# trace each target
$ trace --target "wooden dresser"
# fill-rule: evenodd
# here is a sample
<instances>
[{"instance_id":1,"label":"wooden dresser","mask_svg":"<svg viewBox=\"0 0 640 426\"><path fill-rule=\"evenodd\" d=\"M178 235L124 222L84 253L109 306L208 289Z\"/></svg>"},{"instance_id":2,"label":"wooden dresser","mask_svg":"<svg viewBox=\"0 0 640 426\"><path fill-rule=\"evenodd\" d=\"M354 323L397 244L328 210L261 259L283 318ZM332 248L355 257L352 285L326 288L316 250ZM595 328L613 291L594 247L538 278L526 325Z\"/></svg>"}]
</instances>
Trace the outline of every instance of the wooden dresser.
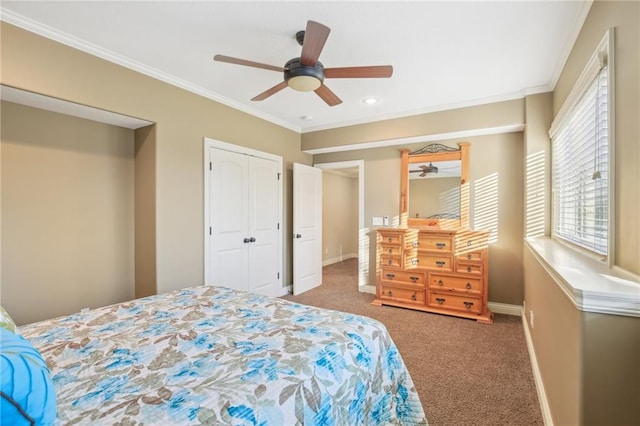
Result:
<instances>
[{"instance_id":1,"label":"wooden dresser","mask_svg":"<svg viewBox=\"0 0 640 426\"><path fill-rule=\"evenodd\" d=\"M377 232L377 282L376 299L371 303L378 306L388 305L473 319L485 323L493 323L492 313L488 308L488 244L489 232L463 229L387 228L379 228Z\"/></svg>"}]
</instances>

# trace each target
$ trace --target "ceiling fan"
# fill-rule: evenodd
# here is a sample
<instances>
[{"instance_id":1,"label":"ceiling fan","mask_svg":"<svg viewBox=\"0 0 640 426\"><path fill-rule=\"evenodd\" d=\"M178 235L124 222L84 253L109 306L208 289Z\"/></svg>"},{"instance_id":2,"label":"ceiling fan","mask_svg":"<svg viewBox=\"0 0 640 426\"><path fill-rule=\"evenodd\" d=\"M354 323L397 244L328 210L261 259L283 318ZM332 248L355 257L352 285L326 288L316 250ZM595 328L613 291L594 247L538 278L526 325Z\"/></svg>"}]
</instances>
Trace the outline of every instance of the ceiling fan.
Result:
<instances>
[{"instance_id":1,"label":"ceiling fan","mask_svg":"<svg viewBox=\"0 0 640 426\"><path fill-rule=\"evenodd\" d=\"M302 47L301 56L291 59L282 67L275 66L222 55L215 55L213 59L217 61L281 72L284 74L284 81L270 88L251 99L253 101L262 101L287 87L304 92L313 91L331 107L343 103L324 83L324 78L390 78L393 72L392 65L331 68L324 68L323 64L318 60L330 32L330 28L317 22L308 20L306 30L296 33L296 39Z\"/></svg>"},{"instance_id":2,"label":"ceiling fan","mask_svg":"<svg viewBox=\"0 0 640 426\"><path fill-rule=\"evenodd\" d=\"M424 177L428 174L433 173L437 174L439 172L439 168L436 166L434 166L430 161L429 165L421 165L419 166L419 170L410 170L410 173L422 173L418 176L420 177Z\"/></svg>"}]
</instances>

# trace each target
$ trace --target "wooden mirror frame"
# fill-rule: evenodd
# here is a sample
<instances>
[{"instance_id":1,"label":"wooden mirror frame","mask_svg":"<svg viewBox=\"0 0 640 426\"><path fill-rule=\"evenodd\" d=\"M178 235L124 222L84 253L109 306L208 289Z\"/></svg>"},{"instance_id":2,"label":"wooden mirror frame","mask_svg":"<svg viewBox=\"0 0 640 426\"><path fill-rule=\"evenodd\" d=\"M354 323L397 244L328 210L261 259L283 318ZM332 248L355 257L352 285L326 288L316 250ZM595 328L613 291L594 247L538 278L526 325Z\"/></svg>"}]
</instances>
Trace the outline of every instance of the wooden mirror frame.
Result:
<instances>
[{"instance_id":1,"label":"wooden mirror frame","mask_svg":"<svg viewBox=\"0 0 640 426\"><path fill-rule=\"evenodd\" d=\"M427 145L419 150L411 152L407 149L401 150L401 193L400 216L400 226L404 228L409 227L421 227L468 228L469 224L469 189L468 184L469 154L470 142L458 142L459 149L436 143ZM453 219L443 220L419 218L408 218L408 212L409 190L409 164L414 163L418 163L444 161L450 161L454 160L461 160L460 201L460 220Z\"/></svg>"}]
</instances>

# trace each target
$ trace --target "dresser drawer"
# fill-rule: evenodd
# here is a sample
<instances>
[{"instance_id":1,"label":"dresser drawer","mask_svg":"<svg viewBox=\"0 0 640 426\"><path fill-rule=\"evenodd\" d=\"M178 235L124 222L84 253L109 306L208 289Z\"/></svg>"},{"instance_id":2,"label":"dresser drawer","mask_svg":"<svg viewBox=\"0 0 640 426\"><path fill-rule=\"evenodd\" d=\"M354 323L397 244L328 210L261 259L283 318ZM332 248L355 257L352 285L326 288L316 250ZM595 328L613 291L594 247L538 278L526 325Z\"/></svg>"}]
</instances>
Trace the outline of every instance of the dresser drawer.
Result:
<instances>
[{"instance_id":1,"label":"dresser drawer","mask_svg":"<svg viewBox=\"0 0 640 426\"><path fill-rule=\"evenodd\" d=\"M488 239L490 234L489 232L475 231L462 231L456 235L455 244L457 253L463 255L472 251L481 251L487 247L488 247Z\"/></svg>"},{"instance_id":2,"label":"dresser drawer","mask_svg":"<svg viewBox=\"0 0 640 426\"><path fill-rule=\"evenodd\" d=\"M452 238L448 236L419 235L418 240L418 248L426 250L436 250L446 252L452 252Z\"/></svg>"},{"instance_id":3,"label":"dresser drawer","mask_svg":"<svg viewBox=\"0 0 640 426\"><path fill-rule=\"evenodd\" d=\"M484 259L484 251L482 250L478 250L476 251L463 252L463 253L457 255L456 258L459 261L465 261L482 262Z\"/></svg>"},{"instance_id":4,"label":"dresser drawer","mask_svg":"<svg viewBox=\"0 0 640 426\"><path fill-rule=\"evenodd\" d=\"M380 258L380 262L381 266L388 267L399 268L404 266L402 262L402 256L397 256L381 255Z\"/></svg>"},{"instance_id":5,"label":"dresser drawer","mask_svg":"<svg viewBox=\"0 0 640 426\"><path fill-rule=\"evenodd\" d=\"M392 233L380 232L380 242L381 244L390 245L397 245L402 246L403 242L403 235L400 233Z\"/></svg>"},{"instance_id":6,"label":"dresser drawer","mask_svg":"<svg viewBox=\"0 0 640 426\"><path fill-rule=\"evenodd\" d=\"M388 270L383 268L381 274L381 280L386 281L404 283L425 286L425 273L421 271L413 270Z\"/></svg>"},{"instance_id":7,"label":"dresser drawer","mask_svg":"<svg viewBox=\"0 0 640 426\"><path fill-rule=\"evenodd\" d=\"M428 285L429 289L435 291L449 291L462 292L481 295L483 288L483 281L481 278L453 276L434 274L430 274Z\"/></svg>"},{"instance_id":8,"label":"dresser drawer","mask_svg":"<svg viewBox=\"0 0 640 426\"><path fill-rule=\"evenodd\" d=\"M482 313L482 304L481 299L462 295L446 294L429 292L428 299L428 305L435 308L439 308L450 309L458 311L470 312L478 314Z\"/></svg>"},{"instance_id":9,"label":"dresser drawer","mask_svg":"<svg viewBox=\"0 0 640 426\"><path fill-rule=\"evenodd\" d=\"M381 294L378 296L382 299L386 299L395 301L400 302L418 304L424 304L425 300L425 291L418 289L411 289L393 286L391 285L383 284L380 289Z\"/></svg>"},{"instance_id":10,"label":"dresser drawer","mask_svg":"<svg viewBox=\"0 0 640 426\"><path fill-rule=\"evenodd\" d=\"M394 256L398 256L402 255L403 250L401 246L397 245L391 245L381 244L381 255Z\"/></svg>"},{"instance_id":11,"label":"dresser drawer","mask_svg":"<svg viewBox=\"0 0 640 426\"><path fill-rule=\"evenodd\" d=\"M481 263L468 263L456 262L456 273L466 273L474 275L482 275L484 270L484 265Z\"/></svg>"},{"instance_id":12,"label":"dresser drawer","mask_svg":"<svg viewBox=\"0 0 640 426\"><path fill-rule=\"evenodd\" d=\"M452 256L443 253L442 255L436 253L424 252L418 252L418 262L417 267L424 268L433 270L448 271L452 271Z\"/></svg>"}]
</instances>

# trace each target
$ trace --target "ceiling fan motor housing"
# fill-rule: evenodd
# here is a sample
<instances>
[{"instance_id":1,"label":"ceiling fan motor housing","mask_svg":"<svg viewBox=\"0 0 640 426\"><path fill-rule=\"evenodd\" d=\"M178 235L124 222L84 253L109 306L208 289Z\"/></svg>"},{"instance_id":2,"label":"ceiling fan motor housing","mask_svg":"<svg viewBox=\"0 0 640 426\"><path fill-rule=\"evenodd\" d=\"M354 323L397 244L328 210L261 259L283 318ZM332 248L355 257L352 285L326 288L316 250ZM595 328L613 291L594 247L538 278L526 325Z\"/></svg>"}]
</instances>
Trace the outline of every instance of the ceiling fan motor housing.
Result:
<instances>
[{"instance_id":1,"label":"ceiling fan motor housing","mask_svg":"<svg viewBox=\"0 0 640 426\"><path fill-rule=\"evenodd\" d=\"M297 57L290 60L285 64L284 79L288 86L296 90L303 91L309 91L314 90L321 86L324 80L324 67L319 60L314 67L304 65L300 63L300 58Z\"/></svg>"}]
</instances>

